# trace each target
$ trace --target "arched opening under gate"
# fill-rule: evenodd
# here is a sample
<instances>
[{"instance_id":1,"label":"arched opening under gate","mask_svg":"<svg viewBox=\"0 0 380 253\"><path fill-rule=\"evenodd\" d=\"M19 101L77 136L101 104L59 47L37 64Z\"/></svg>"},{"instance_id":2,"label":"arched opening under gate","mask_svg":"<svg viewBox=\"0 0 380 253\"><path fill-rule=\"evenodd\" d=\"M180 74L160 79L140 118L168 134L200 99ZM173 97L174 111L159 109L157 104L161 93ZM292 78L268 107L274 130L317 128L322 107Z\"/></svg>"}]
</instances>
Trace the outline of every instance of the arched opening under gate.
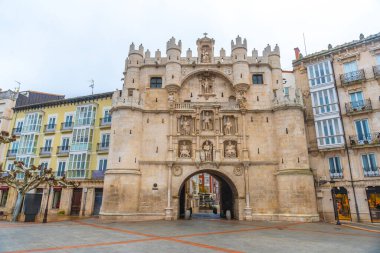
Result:
<instances>
[{"instance_id":1,"label":"arched opening under gate","mask_svg":"<svg viewBox=\"0 0 380 253\"><path fill-rule=\"evenodd\" d=\"M222 173L208 170L204 170L192 174L184 180L179 190L179 203L178 218L185 218L186 210L189 210L192 218L209 219L222 219L226 218L228 211L230 214L232 219L237 218L238 214L238 195L236 187L230 179Z\"/></svg>"}]
</instances>

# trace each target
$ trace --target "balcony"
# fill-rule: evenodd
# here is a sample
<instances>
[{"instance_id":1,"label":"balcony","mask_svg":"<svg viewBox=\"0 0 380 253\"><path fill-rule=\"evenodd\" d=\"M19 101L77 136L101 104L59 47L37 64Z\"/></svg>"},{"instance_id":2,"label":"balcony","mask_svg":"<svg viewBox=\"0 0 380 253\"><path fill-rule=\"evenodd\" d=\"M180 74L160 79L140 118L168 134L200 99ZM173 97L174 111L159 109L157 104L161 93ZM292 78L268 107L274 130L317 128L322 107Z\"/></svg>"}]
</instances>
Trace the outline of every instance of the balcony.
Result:
<instances>
[{"instance_id":1,"label":"balcony","mask_svg":"<svg viewBox=\"0 0 380 253\"><path fill-rule=\"evenodd\" d=\"M379 78L380 78L380 65L376 65L378 66L373 66L373 70L374 76L376 79Z\"/></svg>"},{"instance_id":2,"label":"balcony","mask_svg":"<svg viewBox=\"0 0 380 253\"><path fill-rule=\"evenodd\" d=\"M85 143L73 143L71 144L70 151L91 151L92 144L91 142L87 142Z\"/></svg>"},{"instance_id":3,"label":"balcony","mask_svg":"<svg viewBox=\"0 0 380 253\"><path fill-rule=\"evenodd\" d=\"M23 128L13 128L12 133L12 135L16 136L20 136L22 129Z\"/></svg>"},{"instance_id":4,"label":"balcony","mask_svg":"<svg viewBox=\"0 0 380 253\"><path fill-rule=\"evenodd\" d=\"M41 147L40 149L39 156L42 157L50 157L52 152L52 149L54 148L50 147Z\"/></svg>"},{"instance_id":5,"label":"balcony","mask_svg":"<svg viewBox=\"0 0 380 253\"><path fill-rule=\"evenodd\" d=\"M36 155L36 153L37 149L34 147L29 147L25 148L19 148L17 151L17 155Z\"/></svg>"},{"instance_id":6,"label":"balcony","mask_svg":"<svg viewBox=\"0 0 380 253\"><path fill-rule=\"evenodd\" d=\"M103 180L105 171L95 170L77 169L75 170L67 170L65 174L67 179L76 179L83 180L87 179L98 180Z\"/></svg>"},{"instance_id":7,"label":"balcony","mask_svg":"<svg viewBox=\"0 0 380 253\"><path fill-rule=\"evenodd\" d=\"M342 179L343 177L343 172L336 172L334 173L330 172L330 178L333 179Z\"/></svg>"},{"instance_id":8,"label":"balcony","mask_svg":"<svg viewBox=\"0 0 380 253\"><path fill-rule=\"evenodd\" d=\"M39 133L41 129L41 125L35 124L37 125L24 125L22 128L21 133Z\"/></svg>"},{"instance_id":9,"label":"balcony","mask_svg":"<svg viewBox=\"0 0 380 253\"><path fill-rule=\"evenodd\" d=\"M76 119L74 126L76 127L85 126L94 126L95 122L95 119L93 118L78 118L80 119Z\"/></svg>"},{"instance_id":10,"label":"balcony","mask_svg":"<svg viewBox=\"0 0 380 253\"><path fill-rule=\"evenodd\" d=\"M7 158L15 158L17 153L17 149L15 150L16 149L11 149L7 151Z\"/></svg>"},{"instance_id":11,"label":"balcony","mask_svg":"<svg viewBox=\"0 0 380 253\"><path fill-rule=\"evenodd\" d=\"M111 123L112 117L110 116L104 118L100 118L99 127L102 128L106 128L111 126Z\"/></svg>"},{"instance_id":12,"label":"balcony","mask_svg":"<svg viewBox=\"0 0 380 253\"><path fill-rule=\"evenodd\" d=\"M359 83L365 80L366 79L364 70L362 69L360 70L354 71L340 75L340 79L342 84L342 86L347 86L352 84Z\"/></svg>"},{"instance_id":13,"label":"balcony","mask_svg":"<svg viewBox=\"0 0 380 253\"><path fill-rule=\"evenodd\" d=\"M56 129L56 124L46 124L48 125L44 125L44 133L46 134L50 134L48 133L54 134Z\"/></svg>"},{"instance_id":14,"label":"balcony","mask_svg":"<svg viewBox=\"0 0 380 253\"><path fill-rule=\"evenodd\" d=\"M58 146L57 149L57 156L67 156L69 155L70 147L68 146Z\"/></svg>"},{"instance_id":15,"label":"balcony","mask_svg":"<svg viewBox=\"0 0 380 253\"><path fill-rule=\"evenodd\" d=\"M61 132L68 132L72 131L74 123L73 125L73 122L64 122L62 123L61 124Z\"/></svg>"},{"instance_id":16,"label":"balcony","mask_svg":"<svg viewBox=\"0 0 380 253\"><path fill-rule=\"evenodd\" d=\"M379 167L373 167L369 168L363 168L364 172L364 176L367 177L376 177L380 176Z\"/></svg>"},{"instance_id":17,"label":"balcony","mask_svg":"<svg viewBox=\"0 0 380 253\"><path fill-rule=\"evenodd\" d=\"M352 147L369 146L369 145L374 146L380 145L380 132L374 132L372 133L371 133L367 136L363 136L359 139L357 135L353 136L349 136L350 143Z\"/></svg>"},{"instance_id":18,"label":"balcony","mask_svg":"<svg viewBox=\"0 0 380 253\"><path fill-rule=\"evenodd\" d=\"M361 100L347 103L345 104L346 112L347 115L351 115L363 113L372 111L372 107L371 100L369 99L364 99L366 100Z\"/></svg>"},{"instance_id":19,"label":"balcony","mask_svg":"<svg viewBox=\"0 0 380 253\"><path fill-rule=\"evenodd\" d=\"M100 153L108 153L109 149L109 142L105 142L107 143L97 143L97 152Z\"/></svg>"}]
</instances>

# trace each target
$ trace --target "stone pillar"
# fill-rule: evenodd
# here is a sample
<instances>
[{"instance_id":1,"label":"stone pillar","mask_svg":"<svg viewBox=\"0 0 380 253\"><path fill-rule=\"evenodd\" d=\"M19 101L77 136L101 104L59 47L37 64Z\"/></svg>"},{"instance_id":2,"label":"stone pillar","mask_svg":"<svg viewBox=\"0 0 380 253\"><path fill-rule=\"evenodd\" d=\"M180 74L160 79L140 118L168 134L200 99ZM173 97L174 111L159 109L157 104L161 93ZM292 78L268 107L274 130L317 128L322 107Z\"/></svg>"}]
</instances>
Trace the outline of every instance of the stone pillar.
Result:
<instances>
[{"instance_id":1,"label":"stone pillar","mask_svg":"<svg viewBox=\"0 0 380 253\"><path fill-rule=\"evenodd\" d=\"M168 170L167 195L167 206L165 209L165 220L173 220L173 209L171 205L171 201L172 195L171 191L172 189L172 169L173 165L171 164L168 165Z\"/></svg>"},{"instance_id":2,"label":"stone pillar","mask_svg":"<svg viewBox=\"0 0 380 253\"><path fill-rule=\"evenodd\" d=\"M244 219L247 220L252 221L252 209L250 205L250 199L249 182L249 171L248 173L249 164L245 163L244 164L244 172L245 190L245 194L246 206L244 209Z\"/></svg>"},{"instance_id":3,"label":"stone pillar","mask_svg":"<svg viewBox=\"0 0 380 253\"><path fill-rule=\"evenodd\" d=\"M246 138L246 114L245 110L242 110L242 125L243 141L242 158L243 161L249 161L249 157L248 152Z\"/></svg>"}]
</instances>

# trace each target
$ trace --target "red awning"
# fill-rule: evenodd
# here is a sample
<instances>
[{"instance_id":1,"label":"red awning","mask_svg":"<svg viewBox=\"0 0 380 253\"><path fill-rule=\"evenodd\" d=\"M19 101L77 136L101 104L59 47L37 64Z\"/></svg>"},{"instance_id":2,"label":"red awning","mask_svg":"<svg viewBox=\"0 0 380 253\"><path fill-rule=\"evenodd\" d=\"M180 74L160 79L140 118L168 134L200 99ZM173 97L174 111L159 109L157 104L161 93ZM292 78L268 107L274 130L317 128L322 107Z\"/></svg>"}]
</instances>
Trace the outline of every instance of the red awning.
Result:
<instances>
[{"instance_id":1,"label":"red awning","mask_svg":"<svg viewBox=\"0 0 380 253\"><path fill-rule=\"evenodd\" d=\"M0 190L9 190L9 187L7 186L0 186Z\"/></svg>"}]
</instances>

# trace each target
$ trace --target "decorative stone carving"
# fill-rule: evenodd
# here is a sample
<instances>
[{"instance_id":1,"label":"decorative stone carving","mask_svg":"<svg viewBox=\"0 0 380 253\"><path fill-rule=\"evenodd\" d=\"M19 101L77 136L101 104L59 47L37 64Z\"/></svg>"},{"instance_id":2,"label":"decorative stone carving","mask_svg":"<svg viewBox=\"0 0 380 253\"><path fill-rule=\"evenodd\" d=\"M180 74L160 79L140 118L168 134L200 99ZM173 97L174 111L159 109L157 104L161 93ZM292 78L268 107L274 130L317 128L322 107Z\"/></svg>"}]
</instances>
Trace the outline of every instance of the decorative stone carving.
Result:
<instances>
[{"instance_id":1,"label":"decorative stone carving","mask_svg":"<svg viewBox=\"0 0 380 253\"><path fill-rule=\"evenodd\" d=\"M244 91L240 91L238 92L237 93L237 101L239 105L239 108L244 109L248 108L247 107L247 105L246 92Z\"/></svg>"},{"instance_id":2,"label":"decorative stone carving","mask_svg":"<svg viewBox=\"0 0 380 253\"><path fill-rule=\"evenodd\" d=\"M243 169L240 167L235 167L233 170L233 172L235 176L239 176L243 175Z\"/></svg>"},{"instance_id":3,"label":"decorative stone carving","mask_svg":"<svg viewBox=\"0 0 380 253\"><path fill-rule=\"evenodd\" d=\"M209 162L213 161L213 144L208 140L203 143L201 152L200 153L200 160L203 162Z\"/></svg>"},{"instance_id":4,"label":"decorative stone carving","mask_svg":"<svg viewBox=\"0 0 380 253\"><path fill-rule=\"evenodd\" d=\"M175 102L175 97L173 92L171 92L170 94L169 92L168 99L169 104L171 104Z\"/></svg>"},{"instance_id":5,"label":"decorative stone carving","mask_svg":"<svg viewBox=\"0 0 380 253\"><path fill-rule=\"evenodd\" d=\"M223 119L223 130L225 135L231 135L235 133L235 118L232 116L224 116Z\"/></svg>"},{"instance_id":6,"label":"decorative stone carving","mask_svg":"<svg viewBox=\"0 0 380 253\"><path fill-rule=\"evenodd\" d=\"M201 58L201 63L210 63L211 61L210 54L206 48L204 48L202 49Z\"/></svg>"},{"instance_id":7,"label":"decorative stone carving","mask_svg":"<svg viewBox=\"0 0 380 253\"><path fill-rule=\"evenodd\" d=\"M213 130L213 112L211 111L202 111L202 130L206 131L210 131Z\"/></svg>"},{"instance_id":8,"label":"decorative stone carving","mask_svg":"<svg viewBox=\"0 0 380 253\"><path fill-rule=\"evenodd\" d=\"M227 158L236 158L237 156L237 148L236 141L225 141L224 146L224 156Z\"/></svg>"},{"instance_id":9,"label":"decorative stone carving","mask_svg":"<svg viewBox=\"0 0 380 253\"><path fill-rule=\"evenodd\" d=\"M191 158L191 142L189 141L180 141L179 144L179 158Z\"/></svg>"},{"instance_id":10,"label":"decorative stone carving","mask_svg":"<svg viewBox=\"0 0 380 253\"><path fill-rule=\"evenodd\" d=\"M191 124L192 126L192 120L191 116L181 116L180 119L180 123L179 121L180 127L180 133L183 135L190 135L191 133L191 128L192 130Z\"/></svg>"},{"instance_id":11,"label":"decorative stone carving","mask_svg":"<svg viewBox=\"0 0 380 253\"><path fill-rule=\"evenodd\" d=\"M181 176L183 172L182 168L179 166L174 166L172 169L173 175L179 177L177 176Z\"/></svg>"},{"instance_id":12,"label":"decorative stone carving","mask_svg":"<svg viewBox=\"0 0 380 253\"><path fill-rule=\"evenodd\" d=\"M214 93L214 86L215 76L207 72L205 73L198 76L198 77L200 85L200 95L210 95Z\"/></svg>"}]
</instances>

